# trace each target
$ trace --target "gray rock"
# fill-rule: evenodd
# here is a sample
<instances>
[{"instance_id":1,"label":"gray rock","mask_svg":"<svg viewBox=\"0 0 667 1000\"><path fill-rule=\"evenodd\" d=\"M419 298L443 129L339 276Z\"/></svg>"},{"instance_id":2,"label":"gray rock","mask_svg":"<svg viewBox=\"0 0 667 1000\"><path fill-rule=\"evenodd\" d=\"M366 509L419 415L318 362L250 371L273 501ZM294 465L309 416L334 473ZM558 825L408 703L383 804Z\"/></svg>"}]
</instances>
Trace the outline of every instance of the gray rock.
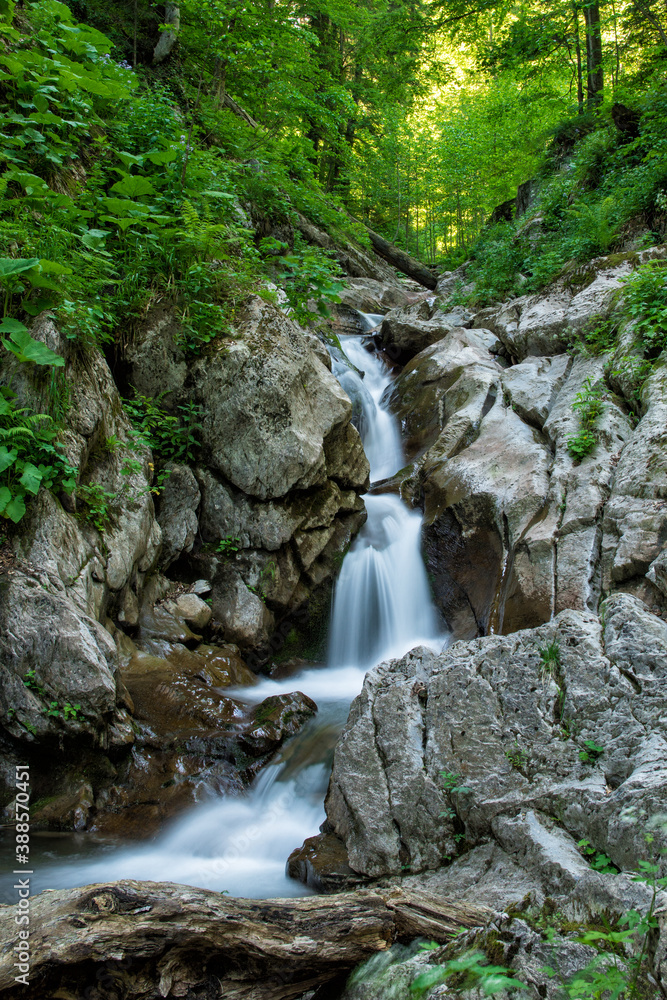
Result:
<instances>
[{"instance_id":1,"label":"gray rock","mask_svg":"<svg viewBox=\"0 0 667 1000\"><path fill-rule=\"evenodd\" d=\"M363 490L369 474L358 433L349 426L351 403L335 379L311 350L303 331L277 309L255 296L237 323L236 338L222 353L195 364L192 370L196 398L204 408L202 437L207 454L207 464L237 488L258 499L273 499L284 496L292 489L304 489L323 484L328 477L352 481L356 487ZM338 443L332 454L328 446L330 438ZM342 429L349 428L347 436L340 438ZM350 451L340 450L343 443Z\"/></svg>"},{"instance_id":2,"label":"gray rock","mask_svg":"<svg viewBox=\"0 0 667 1000\"><path fill-rule=\"evenodd\" d=\"M399 360L404 363L428 347L443 339L453 327L461 325L457 314L453 318L453 322L439 312L436 298L431 295L414 304L391 310L385 316L378 335L381 345L394 360Z\"/></svg>"},{"instance_id":3,"label":"gray rock","mask_svg":"<svg viewBox=\"0 0 667 1000\"><path fill-rule=\"evenodd\" d=\"M399 874L407 864L415 871L438 867L456 853L455 822L461 824L469 847L492 838L520 867L538 874L544 891L575 885L588 871L574 845L584 837L622 869L634 868L647 851L644 835L650 819L664 812L667 792L667 733L661 697L667 671L667 625L633 597L618 593L603 604L605 626L590 612L563 611L552 623L506 637L494 636L454 645L438 657L422 649L374 669L367 676L336 749L326 805L329 829L346 843L351 868L364 875ZM439 773L458 775L457 791L446 793ZM556 642L559 653L549 668L540 652ZM667 841L663 830L655 828L657 848ZM599 753L587 750L590 745L602 747Z\"/></svg>"},{"instance_id":4,"label":"gray rock","mask_svg":"<svg viewBox=\"0 0 667 1000\"><path fill-rule=\"evenodd\" d=\"M162 547L160 555L160 566L165 569L182 554L191 552L198 530L198 521L197 512L201 498L199 487L193 472L188 466L169 462L165 468L169 474L160 496L158 520L162 533Z\"/></svg>"},{"instance_id":5,"label":"gray rock","mask_svg":"<svg viewBox=\"0 0 667 1000\"><path fill-rule=\"evenodd\" d=\"M191 627L198 630L205 628L210 621L213 613L211 607L195 594L182 594L175 600L166 605L168 610L177 617L181 618L188 622Z\"/></svg>"},{"instance_id":6,"label":"gray rock","mask_svg":"<svg viewBox=\"0 0 667 1000\"><path fill-rule=\"evenodd\" d=\"M664 256L665 249L658 247L636 253L616 254L596 259L576 268L572 268L545 290L532 295L526 295L499 306L493 311L485 309L485 324L497 334L514 360L523 360L529 356L539 356L563 353L574 331L580 330L593 320L604 320L618 307L623 280L641 263Z\"/></svg>"},{"instance_id":7,"label":"gray rock","mask_svg":"<svg viewBox=\"0 0 667 1000\"><path fill-rule=\"evenodd\" d=\"M50 592L47 579L12 570L0 579L0 715L5 730L20 740L40 739L54 732L71 736L91 734L103 744L116 707L116 673L118 664L115 644L106 630L92 618L85 615L67 596ZM49 716L49 709L57 713Z\"/></svg>"},{"instance_id":8,"label":"gray rock","mask_svg":"<svg viewBox=\"0 0 667 1000\"><path fill-rule=\"evenodd\" d=\"M250 591L238 573L226 566L220 573L214 586L211 605L214 617L223 627L226 640L235 643L242 649L263 649L267 645L275 623L273 616L257 594Z\"/></svg>"}]
</instances>

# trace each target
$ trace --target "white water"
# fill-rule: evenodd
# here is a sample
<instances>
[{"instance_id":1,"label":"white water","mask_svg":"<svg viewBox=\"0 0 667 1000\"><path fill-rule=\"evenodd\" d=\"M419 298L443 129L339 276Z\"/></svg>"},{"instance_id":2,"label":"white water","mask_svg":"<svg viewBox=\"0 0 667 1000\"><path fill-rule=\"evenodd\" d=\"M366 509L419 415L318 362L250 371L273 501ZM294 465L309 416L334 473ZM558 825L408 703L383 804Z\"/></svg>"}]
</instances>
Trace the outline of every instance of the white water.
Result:
<instances>
[{"instance_id":1,"label":"white water","mask_svg":"<svg viewBox=\"0 0 667 1000\"><path fill-rule=\"evenodd\" d=\"M285 859L305 838L316 834L325 816L323 805L335 740L347 716L350 702L360 690L366 670L386 657L399 656L420 643L439 649L445 640L438 626L420 553L420 514L408 510L398 497L390 494L365 497L369 518L346 556L335 590L328 666L307 670L283 681L262 680L256 687L232 693L253 703L273 694L301 690L318 703L318 715L278 753L276 760L262 772L246 796L228 797L196 807L150 844L129 846L105 845L84 837L53 842L53 849L43 852L32 881L34 891L126 878L179 882L250 897L294 896L310 891L285 876ZM346 380L362 401L361 431L374 482L391 476L402 467L403 455L396 420L380 403L391 376L379 359L364 348L361 337L344 337L341 344L353 365L365 373L364 378L345 365ZM367 328L379 317L365 317Z\"/></svg>"}]
</instances>

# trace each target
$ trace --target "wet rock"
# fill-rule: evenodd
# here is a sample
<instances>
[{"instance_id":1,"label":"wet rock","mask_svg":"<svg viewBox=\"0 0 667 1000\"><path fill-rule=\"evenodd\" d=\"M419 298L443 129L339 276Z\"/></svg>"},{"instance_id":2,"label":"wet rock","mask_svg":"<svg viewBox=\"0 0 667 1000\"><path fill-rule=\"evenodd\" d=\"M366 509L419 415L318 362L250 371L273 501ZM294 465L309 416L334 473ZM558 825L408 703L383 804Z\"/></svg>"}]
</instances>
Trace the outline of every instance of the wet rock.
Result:
<instances>
[{"instance_id":1,"label":"wet rock","mask_svg":"<svg viewBox=\"0 0 667 1000\"><path fill-rule=\"evenodd\" d=\"M437 868L457 853L457 833L463 833L468 847L492 840L523 869L538 873L544 893L578 885L588 871L575 846L585 838L621 869L633 868L647 853L643 832L650 817L663 810L667 784L667 740L661 694L667 663L667 625L631 596L617 593L603 604L604 624L589 612L565 610L551 623L506 637L494 636L455 645L438 657L421 649L370 671L338 744L326 805L329 826L346 844L350 866L361 874L374 876ZM440 776L443 771L455 776L456 790L447 793ZM656 829L656 843L661 846L666 835Z\"/></svg>"},{"instance_id":2,"label":"wet rock","mask_svg":"<svg viewBox=\"0 0 667 1000\"><path fill-rule=\"evenodd\" d=\"M252 758L274 753L285 740L296 733L309 718L316 714L317 706L311 699L299 692L289 694L272 696L259 703L253 711L250 725L239 738L239 744L243 752Z\"/></svg>"},{"instance_id":3,"label":"wet rock","mask_svg":"<svg viewBox=\"0 0 667 1000\"><path fill-rule=\"evenodd\" d=\"M70 736L91 735L102 742L116 707L116 673L118 664L115 644L104 628L92 618L83 614L67 596L50 593L42 578L14 570L0 577L0 708L2 724L18 740L42 739L52 733Z\"/></svg>"},{"instance_id":4,"label":"wet rock","mask_svg":"<svg viewBox=\"0 0 667 1000\"><path fill-rule=\"evenodd\" d=\"M579 463L570 452L567 443L579 433L578 398L594 383L604 386L604 360L597 358L528 358L524 363L505 368L492 351L494 335L485 330L456 330L412 360L396 380L390 402L408 434L409 449L419 460L404 489L424 510L424 533L427 562L433 575L436 599L457 639L491 631L509 632L539 624L565 607L596 609L600 594L616 588L614 582L601 579L600 566L605 510L615 489L614 468L623 453L633 468L631 423L607 390L597 426L595 449ZM645 574L660 549L660 540L649 541L649 531Z\"/></svg>"},{"instance_id":5,"label":"wet rock","mask_svg":"<svg viewBox=\"0 0 667 1000\"><path fill-rule=\"evenodd\" d=\"M212 616L212 611L211 607L195 594L186 594L181 595L173 601L165 603L167 610L176 617L181 618L187 622L194 628L200 630L206 627L210 621Z\"/></svg>"},{"instance_id":6,"label":"wet rock","mask_svg":"<svg viewBox=\"0 0 667 1000\"><path fill-rule=\"evenodd\" d=\"M288 859L286 869L288 876L301 882L318 893L334 893L357 887L360 882L359 875L350 868L344 843L334 834L322 833L307 839L301 847L292 852Z\"/></svg>"},{"instance_id":7,"label":"wet rock","mask_svg":"<svg viewBox=\"0 0 667 1000\"><path fill-rule=\"evenodd\" d=\"M90 783L84 781L68 793L54 796L45 800L39 800L31 805L31 827L37 830L42 829L65 831L79 831L84 830L88 822L94 799L93 789Z\"/></svg>"},{"instance_id":8,"label":"wet rock","mask_svg":"<svg viewBox=\"0 0 667 1000\"><path fill-rule=\"evenodd\" d=\"M299 693L272 698L249 710L242 702L225 694L225 688L256 684L256 678L240 658L235 647L200 645L195 651L176 644L165 658L137 652L121 671L134 707L135 743L130 754L117 763L117 776L98 791L87 829L106 834L141 837L155 833L166 820L199 802L221 795L238 794L269 760L285 739L294 734L316 710L314 703Z\"/></svg>"},{"instance_id":9,"label":"wet rock","mask_svg":"<svg viewBox=\"0 0 667 1000\"><path fill-rule=\"evenodd\" d=\"M189 553L192 549L198 530L197 510L200 502L201 496L197 481L191 469L187 466L169 462L164 468L168 474L160 498L158 520L162 533L162 547L160 555L160 566L164 570L183 553Z\"/></svg>"},{"instance_id":10,"label":"wet rock","mask_svg":"<svg viewBox=\"0 0 667 1000\"><path fill-rule=\"evenodd\" d=\"M428 347L440 340L455 326L460 325L457 315L453 323L448 323L444 316L438 311L435 296L429 296L418 303L391 310L385 316L379 331L378 339L384 350L394 359L404 363Z\"/></svg>"}]
</instances>

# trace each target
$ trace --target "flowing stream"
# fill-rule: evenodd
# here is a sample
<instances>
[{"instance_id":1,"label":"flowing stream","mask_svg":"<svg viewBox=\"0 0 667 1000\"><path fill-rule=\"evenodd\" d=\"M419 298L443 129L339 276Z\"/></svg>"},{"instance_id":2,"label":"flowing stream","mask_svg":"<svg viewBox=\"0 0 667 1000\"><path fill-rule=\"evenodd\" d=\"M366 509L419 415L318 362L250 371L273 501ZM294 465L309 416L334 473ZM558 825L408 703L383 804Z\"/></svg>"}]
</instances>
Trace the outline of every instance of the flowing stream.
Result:
<instances>
[{"instance_id":1,"label":"flowing stream","mask_svg":"<svg viewBox=\"0 0 667 1000\"><path fill-rule=\"evenodd\" d=\"M420 643L439 649L445 640L431 598L420 550L421 515L407 509L399 498L391 493L365 496L368 518L345 558L335 590L327 666L305 670L281 682L265 679L254 687L228 693L247 702L261 701L269 695L301 690L318 704L318 715L281 749L244 796L226 798L200 805L175 822L152 843L126 846L106 845L84 835L56 842L53 850L42 851L32 879L33 891L127 878L180 882L248 897L294 896L311 892L285 875L285 862L291 851L317 832L325 816L323 806L335 742L346 719L351 701L360 691L366 671L381 660L401 655ZM404 463L398 424L381 400L392 378L381 360L365 346L365 337L348 336L340 339L346 358L334 359L334 371L355 405L355 416L371 466L371 478L375 483L395 474ZM382 317L362 316L368 330Z\"/></svg>"}]
</instances>

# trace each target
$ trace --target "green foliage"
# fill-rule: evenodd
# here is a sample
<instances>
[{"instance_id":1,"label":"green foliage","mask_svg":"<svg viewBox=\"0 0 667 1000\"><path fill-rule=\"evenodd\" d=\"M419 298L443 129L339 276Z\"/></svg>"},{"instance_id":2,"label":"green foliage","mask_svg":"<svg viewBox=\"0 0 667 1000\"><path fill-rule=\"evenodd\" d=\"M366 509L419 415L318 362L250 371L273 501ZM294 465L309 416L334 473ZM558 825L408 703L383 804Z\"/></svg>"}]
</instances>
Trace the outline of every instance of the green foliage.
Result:
<instances>
[{"instance_id":1,"label":"green foliage","mask_svg":"<svg viewBox=\"0 0 667 1000\"><path fill-rule=\"evenodd\" d=\"M527 766L530 760L528 752L522 748L520 746L516 740L513 747L513 748L506 750L504 755L509 762L513 769L523 772Z\"/></svg>"},{"instance_id":2,"label":"green foliage","mask_svg":"<svg viewBox=\"0 0 667 1000\"><path fill-rule=\"evenodd\" d=\"M584 740L583 743L584 749L579 751L579 757L582 763L592 764L595 763L604 752L604 748L598 744L593 740Z\"/></svg>"},{"instance_id":3,"label":"green foliage","mask_svg":"<svg viewBox=\"0 0 667 1000\"><path fill-rule=\"evenodd\" d=\"M470 789L461 784L461 776L455 773L441 770L440 775L442 782L443 791L447 794L448 804L446 808L438 815L442 818L454 819L457 813L453 805L452 796L455 794L470 792Z\"/></svg>"},{"instance_id":4,"label":"green foliage","mask_svg":"<svg viewBox=\"0 0 667 1000\"><path fill-rule=\"evenodd\" d=\"M151 398L137 393L134 398L124 400L125 409L141 442L153 450L154 454L163 461L194 461L201 444L200 436L202 408L193 402L179 405L176 413L169 413L159 405L166 393L162 393L158 398Z\"/></svg>"},{"instance_id":5,"label":"green foliage","mask_svg":"<svg viewBox=\"0 0 667 1000\"><path fill-rule=\"evenodd\" d=\"M582 200L574 204L570 210L576 221L575 235L580 245L578 256L585 259L593 256L597 253L606 254L616 240L618 233L618 223L613 221L615 208L613 197L608 197L601 200L592 202Z\"/></svg>"},{"instance_id":6,"label":"green foliage","mask_svg":"<svg viewBox=\"0 0 667 1000\"><path fill-rule=\"evenodd\" d=\"M645 263L637 268L631 276L625 280L623 294L623 311L632 322L643 354L650 359L656 358L667 346L667 264L659 259Z\"/></svg>"},{"instance_id":7,"label":"green foliage","mask_svg":"<svg viewBox=\"0 0 667 1000\"><path fill-rule=\"evenodd\" d=\"M224 557L230 557L236 554L240 549L240 538L229 536L220 540L215 547L215 552Z\"/></svg>"},{"instance_id":8,"label":"green foliage","mask_svg":"<svg viewBox=\"0 0 667 1000\"><path fill-rule=\"evenodd\" d=\"M619 870L605 853L599 851L591 845L588 840L584 839L578 842L578 846L582 855L586 858L592 869L602 873L613 874L617 874Z\"/></svg>"},{"instance_id":9,"label":"green foliage","mask_svg":"<svg viewBox=\"0 0 667 1000\"><path fill-rule=\"evenodd\" d=\"M512 971L504 967L490 964L482 952L476 951L467 954L460 958L448 961L442 965L432 967L417 976L409 987L411 992L417 999L425 996L431 989L453 977L457 978L457 987L467 989L480 989L486 997L505 991L525 990L528 986L513 977Z\"/></svg>"},{"instance_id":10,"label":"green foliage","mask_svg":"<svg viewBox=\"0 0 667 1000\"><path fill-rule=\"evenodd\" d=\"M539 654L542 661L541 670L544 674L551 675L560 668L561 662L560 655L560 645L557 638L539 650Z\"/></svg>"},{"instance_id":11,"label":"green foliage","mask_svg":"<svg viewBox=\"0 0 667 1000\"><path fill-rule=\"evenodd\" d=\"M75 487L77 470L71 467L65 458L63 446L57 441L59 431L53 420L48 414L31 412L27 407L17 409L14 404L14 394L5 386L0 391L0 516L17 524L25 514L27 500L38 493L40 488L61 489L70 494Z\"/></svg>"},{"instance_id":12,"label":"green foliage","mask_svg":"<svg viewBox=\"0 0 667 1000\"><path fill-rule=\"evenodd\" d=\"M568 438L567 443L568 452L576 461L580 461L592 451L596 443L595 426L605 407L604 399L604 384L599 380L594 381L590 375L584 382L582 390L576 396L572 408L579 416L579 430L577 434Z\"/></svg>"},{"instance_id":13,"label":"green foliage","mask_svg":"<svg viewBox=\"0 0 667 1000\"><path fill-rule=\"evenodd\" d=\"M308 246L300 237L295 238L294 252L278 258L282 269L278 277L279 282L283 285L290 309L297 321L305 325L314 322L313 305L316 315L326 317L330 315L330 304L341 302L339 293L343 286L339 278L341 274L340 269L334 259L325 251Z\"/></svg>"}]
</instances>

